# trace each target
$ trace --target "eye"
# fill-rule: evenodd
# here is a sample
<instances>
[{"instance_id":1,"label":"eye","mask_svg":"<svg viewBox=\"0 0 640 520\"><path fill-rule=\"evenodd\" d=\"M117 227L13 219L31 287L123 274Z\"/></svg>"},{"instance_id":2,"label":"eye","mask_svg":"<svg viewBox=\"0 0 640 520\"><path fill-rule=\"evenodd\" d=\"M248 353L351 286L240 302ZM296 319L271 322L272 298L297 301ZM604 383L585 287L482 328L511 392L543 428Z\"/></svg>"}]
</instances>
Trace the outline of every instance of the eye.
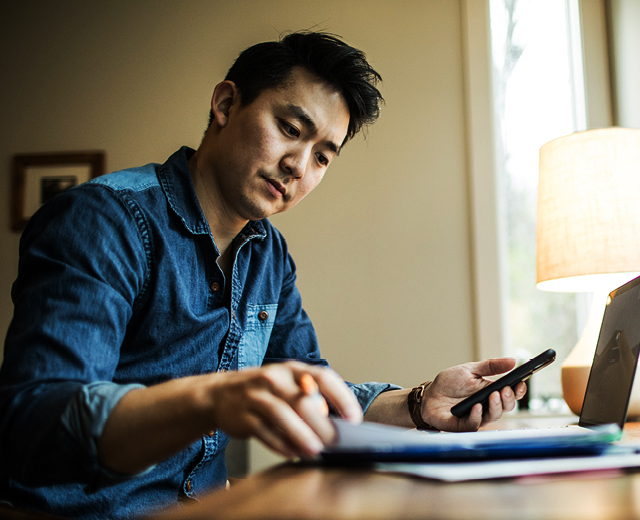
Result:
<instances>
[{"instance_id":1,"label":"eye","mask_svg":"<svg viewBox=\"0 0 640 520\"><path fill-rule=\"evenodd\" d=\"M280 120L281 124L285 132L289 135L293 137L299 137L300 135L300 131L295 127L283 120Z\"/></svg>"},{"instance_id":2,"label":"eye","mask_svg":"<svg viewBox=\"0 0 640 520\"><path fill-rule=\"evenodd\" d=\"M328 166L329 162L329 159L324 155L320 153L319 152L316 156L319 162L324 166Z\"/></svg>"}]
</instances>

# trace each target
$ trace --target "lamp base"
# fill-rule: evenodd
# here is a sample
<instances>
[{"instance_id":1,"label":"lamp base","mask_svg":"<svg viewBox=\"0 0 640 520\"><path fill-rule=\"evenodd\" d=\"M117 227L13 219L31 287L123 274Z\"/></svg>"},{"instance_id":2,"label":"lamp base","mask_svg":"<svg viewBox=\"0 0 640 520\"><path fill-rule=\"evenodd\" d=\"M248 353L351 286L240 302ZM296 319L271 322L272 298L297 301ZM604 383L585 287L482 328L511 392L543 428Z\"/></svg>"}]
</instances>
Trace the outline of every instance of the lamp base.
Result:
<instances>
[{"instance_id":1,"label":"lamp base","mask_svg":"<svg viewBox=\"0 0 640 520\"><path fill-rule=\"evenodd\" d=\"M636 422L640 420L640 382L639 384L640 376L640 372L637 367L636 371L636 375L632 389L631 396L627 413L627 419L628 421L632 420Z\"/></svg>"},{"instance_id":2,"label":"lamp base","mask_svg":"<svg viewBox=\"0 0 640 520\"><path fill-rule=\"evenodd\" d=\"M561 374L563 397L572 412L576 415L580 415L587 385L590 372L591 365L587 366L567 366L563 365L561 368Z\"/></svg>"},{"instance_id":3,"label":"lamp base","mask_svg":"<svg viewBox=\"0 0 640 520\"><path fill-rule=\"evenodd\" d=\"M580 415L597 343L605 307L609 292L594 292L590 313L582 335L577 343L562 365L561 370L561 377L564 400L574 414ZM640 370L637 370L628 410L628 417L640 418Z\"/></svg>"},{"instance_id":4,"label":"lamp base","mask_svg":"<svg viewBox=\"0 0 640 520\"><path fill-rule=\"evenodd\" d=\"M562 381L563 397L572 412L577 415L580 415L591 366L565 366L563 365L561 369L561 377ZM640 420L640 365L636 372L636 377L632 389L627 415L627 420Z\"/></svg>"},{"instance_id":5,"label":"lamp base","mask_svg":"<svg viewBox=\"0 0 640 520\"><path fill-rule=\"evenodd\" d=\"M572 412L576 415L580 415L588 381L591 366L593 362L603 316L609 291L601 291L593 293L592 305L582 335L570 353L562 364L561 374L563 397Z\"/></svg>"}]
</instances>

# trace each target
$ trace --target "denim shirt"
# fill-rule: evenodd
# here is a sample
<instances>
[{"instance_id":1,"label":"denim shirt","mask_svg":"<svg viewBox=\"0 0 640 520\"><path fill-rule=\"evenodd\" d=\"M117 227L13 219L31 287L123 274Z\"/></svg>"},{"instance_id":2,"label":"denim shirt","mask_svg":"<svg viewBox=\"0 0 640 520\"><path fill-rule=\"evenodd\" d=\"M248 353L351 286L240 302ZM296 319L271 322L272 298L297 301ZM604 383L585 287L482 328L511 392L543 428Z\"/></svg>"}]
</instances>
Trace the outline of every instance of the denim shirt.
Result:
<instances>
[{"instance_id":1,"label":"denim shirt","mask_svg":"<svg viewBox=\"0 0 640 520\"><path fill-rule=\"evenodd\" d=\"M182 451L137 476L118 475L99 465L96 446L108 416L120 398L129 390L187 376L258 366L266 362L293 359L328 366L320 354L316 336L297 289L295 266L283 237L267 220L249 223L234 240L235 256L230 280L226 280L216 261L219 252L197 200L187 165L194 150L182 148L162 164L152 164L106 175L61 193L43 206L30 221L21 238L19 273L11 293L16 309L5 342L5 358L0 373L0 497L19 506L77 518L128 518L198 496L226 482L224 451L229 439L222 430L213 431ZM350 385L364 410L380 392L399 387L377 383Z\"/></svg>"}]
</instances>

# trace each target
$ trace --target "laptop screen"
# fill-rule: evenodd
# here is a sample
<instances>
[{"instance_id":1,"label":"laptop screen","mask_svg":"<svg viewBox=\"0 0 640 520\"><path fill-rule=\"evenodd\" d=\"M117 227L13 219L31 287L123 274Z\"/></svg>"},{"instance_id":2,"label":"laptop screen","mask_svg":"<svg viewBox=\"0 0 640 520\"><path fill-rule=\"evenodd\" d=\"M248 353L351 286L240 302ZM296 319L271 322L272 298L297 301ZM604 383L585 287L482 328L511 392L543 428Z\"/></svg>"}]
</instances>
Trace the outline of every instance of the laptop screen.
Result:
<instances>
[{"instance_id":1,"label":"laptop screen","mask_svg":"<svg viewBox=\"0 0 640 520\"><path fill-rule=\"evenodd\" d=\"M587 386L580 419L579 426L591 426L601 424L616 423L623 429L626 418L629 401L637 365L640 346L640 276L618 288L610 294L604 314L597 346Z\"/></svg>"}]
</instances>

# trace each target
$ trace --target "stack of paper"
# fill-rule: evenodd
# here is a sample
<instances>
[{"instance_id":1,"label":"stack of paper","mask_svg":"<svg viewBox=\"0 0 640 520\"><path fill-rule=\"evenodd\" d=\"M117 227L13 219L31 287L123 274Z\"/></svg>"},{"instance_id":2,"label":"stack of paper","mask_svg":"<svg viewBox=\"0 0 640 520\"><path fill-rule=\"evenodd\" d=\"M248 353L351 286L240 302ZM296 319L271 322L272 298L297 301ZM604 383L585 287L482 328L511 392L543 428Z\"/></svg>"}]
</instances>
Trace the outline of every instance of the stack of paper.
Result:
<instances>
[{"instance_id":1,"label":"stack of paper","mask_svg":"<svg viewBox=\"0 0 640 520\"><path fill-rule=\"evenodd\" d=\"M621 438L621 429L615 424L600 426L588 429L571 426L551 428L515 430L497 430L461 433L433 433L370 423L355 425L342 420L334 420L337 433L336 443L322 454L326 461L339 464L370 463L381 471L402 473L439 480L452 481L515 477L530 475L636 467L640 467L640 456L633 447L611 444Z\"/></svg>"}]
</instances>

